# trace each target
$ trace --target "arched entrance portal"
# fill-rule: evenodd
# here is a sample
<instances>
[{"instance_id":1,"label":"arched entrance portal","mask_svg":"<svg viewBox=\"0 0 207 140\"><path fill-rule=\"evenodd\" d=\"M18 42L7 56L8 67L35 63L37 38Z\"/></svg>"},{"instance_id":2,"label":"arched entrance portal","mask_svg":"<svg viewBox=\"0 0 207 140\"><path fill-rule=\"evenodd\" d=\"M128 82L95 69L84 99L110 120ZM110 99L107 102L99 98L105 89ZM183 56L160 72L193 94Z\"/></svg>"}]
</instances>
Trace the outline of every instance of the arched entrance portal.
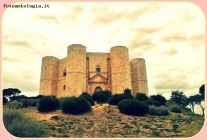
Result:
<instances>
[{"instance_id":1,"label":"arched entrance portal","mask_svg":"<svg viewBox=\"0 0 207 140\"><path fill-rule=\"evenodd\" d=\"M98 86L97 86L94 91L94 93L100 91L102 91L102 88Z\"/></svg>"}]
</instances>

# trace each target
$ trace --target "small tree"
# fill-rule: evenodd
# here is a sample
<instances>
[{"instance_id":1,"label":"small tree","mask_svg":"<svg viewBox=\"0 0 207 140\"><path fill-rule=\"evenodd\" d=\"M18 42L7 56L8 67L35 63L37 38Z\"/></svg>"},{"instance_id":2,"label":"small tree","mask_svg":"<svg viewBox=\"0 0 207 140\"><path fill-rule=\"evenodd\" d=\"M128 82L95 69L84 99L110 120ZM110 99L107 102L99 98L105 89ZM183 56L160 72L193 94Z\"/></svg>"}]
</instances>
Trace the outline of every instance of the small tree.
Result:
<instances>
[{"instance_id":1,"label":"small tree","mask_svg":"<svg viewBox=\"0 0 207 140\"><path fill-rule=\"evenodd\" d=\"M191 97L187 98L188 105L192 110L193 114L194 112L194 107L196 103L196 97L197 99L196 95L192 96L189 96Z\"/></svg>"},{"instance_id":2,"label":"small tree","mask_svg":"<svg viewBox=\"0 0 207 140\"><path fill-rule=\"evenodd\" d=\"M170 100L171 100L176 103L180 105L181 106L186 107L184 106L188 105L187 98L185 94L184 93L184 92L178 90L176 91L172 91L171 94Z\"/></svg>"},{"instance_id":3,"label":"small tree","mask_svg":"<svg viewBox=\"0 0 207 140\"><path fill-rule=\"evenodd\" d=\"M158 95L154 95L150 96L152 99L157 101L160 102L161 105L165 105L166 104L166 100L165 97L160 94L156 94Z\"/></svg>"},{"instance_id":4,"label":"small tree","mask_svg":"<svg viewBox=\"0 0 207 140\"><path fill-rule=\"evenodd\" d=\"M139 92L135 94L135 99L142 101L149 99L148 98L148 96L144 93L139 93Z\"/></svg>"},{"instance_id":5,"label":"small tree","mask_svg":"<svg viewBox=\"0 0 207 140\"><path fill-rule=\"evenodd\" d=\"M18 89L16 88L10 88L6 89L3 89L3 96L7 97L11 99L11 97L14 97L12 99L16 99L16 95L17 96L22 92Z\"/></svg>"}]
</instances>

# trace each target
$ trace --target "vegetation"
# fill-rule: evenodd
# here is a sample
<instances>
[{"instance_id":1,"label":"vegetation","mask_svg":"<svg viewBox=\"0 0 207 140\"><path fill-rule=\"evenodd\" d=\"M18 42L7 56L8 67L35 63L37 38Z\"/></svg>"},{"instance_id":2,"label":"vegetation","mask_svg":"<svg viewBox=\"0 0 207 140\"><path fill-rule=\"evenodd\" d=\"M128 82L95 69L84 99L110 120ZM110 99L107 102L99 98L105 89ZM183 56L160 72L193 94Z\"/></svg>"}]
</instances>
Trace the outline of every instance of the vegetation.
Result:
<instances>
[{"instance_id":1,"label":"vegetation","mask_svg":"<svg viewBox=\"0 0 207 140\"><path fill-rule=\"evenodd\" d=\"M182 112L182 110L179 106L175 105L174 105L172 106L171 106L170 110L171 112L180 113Z\"/></svg>"},{"instance_id":2,"label":"vegetation","mask_svg":"<svg viewBox=\"0 0 207 140\"><path fill-rule=\"evenodd\" d=\"M161 107L153 106L149 106L149 109L148 114L153 115L161 116L164 115L169 115L169 113L166 107L162 106Z\"/></svg>"},{"instance_id":3,"label":"vegetation","mask_svg":"<svg viewBox=\"0 0 207 140\"><path fill-rule=\"evenodd\" d=\"M86 99L82 97L77 97L73 96L69 98L64 98L66 99L62 100L61 107L63 113L76 114L81 114L87 112L91 110L91 105Z\"/></svg>"},{"instance_id":4,"label":"vegetation","mask_svg":"<svg viewBox=\"0 0 207 140\"><path fill-rule=\"evenodd\" d=\"M148 112L149 108L149 106L142 102L134 99L127 99L120 101L118 104L118 108L121 113L129 115L142 116L143 116Z\"/></svg>"},{"instance_id":5,"label":"vegetation","mask_svg":"<svg viewBox=\"0 0 207 140\"><path fill-rule=\"evenodd\" d=\"M135 95L135 99L142 101L148 100L148 96L144 93L136 93Z\"/></svg>"},{"instance_id":6,"label":"vegetation","mask_svg":"<svg viewBox=\"0 0 207 140\"><path fill-rule=\"evenodd\" d=\"M110 91L106 90L104 91L100 91L96 92L92 95L92 99L95 101L102 102L107 102L111 95L112 95Z\"/></svg>"},{"instance_id":7,"label":"vegetation","mask_svg":"<svg viewBox=\"0 0 207 140\"><path fill-rule=\"evenodd\" d=\"M23 103L17 102L11 102L8 104L8 108L11 109L17 109L15 110L23 108Z\"/></svg>"},{"instance_id":8,"label":"vegetation","mask_svg":"<svg viewBox=\"0 0 207 140\"><path fill-rule=\"evenodd\" d=\"M85 93L82 93L79 97L85 98L92 106L94 105L94 101L90 95Z\"/></svg>"},{"instance_id":9,"label":"vegetation","mask_svg":"<svg viewBox=\"0 0 207 140\"><path fill-rule=\"evenodd\" d=\"M37 110L40 112L44 112L53 111L59 108L59 103L58 99L54 96L44 96L46 97L41 97L43 98L39 99L37 106Z\"/></svg>"},{"instance_id":10,"label":"vegetation","mask_svg":"<svg viewBox=\"0 0 207 140\"><path fill-rule=\"evenodd\" d=\"M20 111L14 110L4 110L3 113L3 121L4 125L8 132L17 137L46 137L46 136L48 132L47 125L38 121L34 119L28 118L21 113Z\"/></svg>"},{"instance_id":11,"label":"vegetation","mask_svg":"<svg viewBox=\"0 0 207 140\"><path fill-rule=\"evenodd\" d=\"M3 104L7 103L8 101L6 97L3 97Z\"/></svg>"},{"instance_id":12,"label":"vegetation","mask_svg":"<svg viewBox=\"0 0 207 140\"><path fill-rule=\"evenodd\" d=\"M13 99L17 99L15 97L19 95L21 92L19 89L15 88L9 88L7 89L3 89L3 96L6 97L10 98L12 100ZM13 97L13 98L12 99L12 97Z\"/></svg>"},{"instance_id":13,"label":"vegetation","mask_svg":"<svg viewBox=\"0 0 207 140\"><path fill-rule=\"evenodd\" d=\"M161 103L157 101L152 99L153 98L147 98L149 99L142 101L148 105L161 106Z\"/></svg>"},{"instance_id":14,"label":"vegetation","mask_svg":"<svg viewBox=\"0 0 207 140\"><path fill-rule=\"evenodd\" d=\"M118 105L119 102L125 99L131 99L131 97L123 93L121 94L115 94L110 97L108 103L111 105Z\"/></svg>"},{"instance_id":15,"label":"vegetation","mask_svg":"<svg viewBox=\"0 0 207 140\"><path fill-rule=\"evenodd\" d=\"M160 102L161 105L165 105L166 104L166 100L165 97L160 94L156 94L158 95L154 95L150 96L152 99L157 101Z\"/></svg>"}]
</instances>

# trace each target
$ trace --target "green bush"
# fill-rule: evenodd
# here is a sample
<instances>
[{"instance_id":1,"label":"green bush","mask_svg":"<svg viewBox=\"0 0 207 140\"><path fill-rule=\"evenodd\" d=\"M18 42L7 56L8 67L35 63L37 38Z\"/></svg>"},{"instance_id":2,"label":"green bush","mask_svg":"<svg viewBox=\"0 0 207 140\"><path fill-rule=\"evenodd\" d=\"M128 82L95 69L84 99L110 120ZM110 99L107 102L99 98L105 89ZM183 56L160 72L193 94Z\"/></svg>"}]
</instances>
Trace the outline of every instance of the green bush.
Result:
<instances>
[{"instance_id":1,"label":"green bush","mask_svg":"<svg viewBox=\"0 0 207 140\"><path fill-rule=\"evenodd\" d=\"M86 99L82 97L77 97L73 96L69 98L64 98L66 99L62 100L62 106L61 108L63 113L76 114L81 114L87 112L91 110L91 105Z\"/></svg>"},{"instance_id":2,"label":"green bush","mask_svg":"<svg viewBox=\"0 0 207 140\"><path fill-rule=\"evenodd\" d=\"M109 104L112 105L118 105L118 103L122 100L127 99L131 99L131 97L123 93L124 94L115 94L110 97L108 101Z\"/></svg>"},{"instance_id":3,"label":"green bush","mask_svg":"<svg viewBox=\"0 0 207 140\"><path fill-rule=\"evenodd\" d=\"M142 101L144 101L148 99L148 96L144 93L136 93L135 95L135 99Z\"/></svg>"},{"instance_id":4,"label":"green bush","mask_svg":"<svg viewBox=\"0 0 207 140\"><path fill-rule=\"evenodd\" d=\"M91 96L90 96L83 94L78 97L80 97L84 98L93 106L94 105L94 101Z\"/></svg>"},{"instance_id":5,"label":"green bush","mask_svg":"<svg viewBox=\"0 0 207 140\"><path fill-rule=\"evenodd\" d=\"M83 93L80 95L89 96L87 97L92 97L89 93L85 92L81 92Z\"/></svg>"},{"instance_id":6,"label":"green bush","mask_svg":"<svg viewBox=\"0 0 207 140\"><path fill-rule=\"evenodd\" d=\"M120 101L118 104L118 108L121 113L129 115L142 116L143 116L148 112L149 108L149 106L142 102L134 99L127 99Z\"/></svg>"},{"instance_id":7,"label":"green bush","mask_svg":"<svg viewBox=\"0 0 207 140\"><path fill-rule=\"evenodd\" d=\"M11 109L22 109L23 108L23 104L21 102L17 102L13 101L14 102L10 102L8 105L8 108Z\"/></svg>"},{"instance_id":8,"label":"green bush","mask_svg":"<svg viewBox=\"0 0 207 140\"><path fill-rule=\"evenodd\" d=\"M3 96L3 104L4 104L8 102L7 98Z\"/></svg>"},{"instance_id":9,"label":"green bush","mask_svg":"<svg viewBox=\"0 0 207 140\"><path fill-rule=\"evenodd\" d=\"M161 105L165 105L166 104L166 100L165 97L159 94L150 96L152 99L157 101L160 102Z\"/></svg>"},{"instance_id":10,"label":"green bush","mask_svg":"<svg viewBox=\"0 0 207 140\"><path fill-rule=\"evenodd\" d=\"M148 114L153 115L161 116L164 115L169 115L169 113L166 107L162 106L161 107L153 106L149 106L149 109Z\"/></svg>"},{"instance_id":11,"label":"green bush","mask_svg":"<svg viewBox=\"0 0 207 140\"><path fill-rule=\"evenodd\" d=\"M124 94L131 98L131 99L134 98L132 94L131 95L131 90L129 88L125 88L124 91L124 93L122 94Z\"/></svg>"},{"instance_id":12,"label":"green bush","mask_svg":"<svg viewBox=\"0 0 207 140\"><path fill-rule=\"evenodd\" d=\"M180 107L176 105L172 105L174 106L171 106L170 111L173 112L177 113L181 113L182 111Z\"/></svg>"},{"instance_id":13,"label":"green bush","mask_svg":"<svg viewBox=\"0 0 207 140\"><path fill-rule=\"evenodd\" d=\"M41 97L43 98L39 99L37 106L37 110L40 112L46 112L55 110L59 108L59 103L58 99L54 96L44 96L46 97Z\"/></svg>"},{"instance_id":14,"label":"green bush","mask_svg":"<svg viewBox=\"0 0 207 140\"><path fill-rule=\"evenodd\" d=\"M150 106L151 105L157 106L161 106L161 103L157 101L152 99L153 98L147 98L149 99L142 101L145 103Z\"/></svg>"},{"instance_id":15,"label":"green bush","mask_svg":"<svg viewBox=\"0 0 207 140\"><path fill-rule=\"evenodd\" d=\"M103 91L97 91L99 92L95 92L92 96L92 99L95 101L102 102L106 102L108 99L107 95L102 92Z\"/></svg>"},{"instance_id":16,"label":"green bush","mask_svg":"<svg viewBox=\"0 0 207 140\"><path fill-rule=\"evenodd\" d=\"M3 113L3 121L4 125L8 132L17 137L46 137L48 131L47 127L48 128L46 124L40 122L34 119L29 118L23 115L20 111L14 110L4 110Z\"/></svg>"}]
</instances>

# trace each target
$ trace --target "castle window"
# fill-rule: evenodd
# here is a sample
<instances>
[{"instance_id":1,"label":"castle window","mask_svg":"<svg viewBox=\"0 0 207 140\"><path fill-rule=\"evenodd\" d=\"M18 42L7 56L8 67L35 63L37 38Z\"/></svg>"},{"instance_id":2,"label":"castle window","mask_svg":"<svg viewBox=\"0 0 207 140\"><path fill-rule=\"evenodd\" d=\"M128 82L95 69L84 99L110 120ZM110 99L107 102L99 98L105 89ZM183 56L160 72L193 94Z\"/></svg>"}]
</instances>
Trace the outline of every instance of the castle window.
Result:
<instances>
[{"instance_id":1,"label":"castle window","mask_svg":"<svg viewBox=\"0 0 207 140\"><path fill-rule=\"evenodd\" d=\"M100 72L101 70L102 69L98 66L100 65L97 65L96 70L96 72Z\"/></svg>"},{"instance_id":2,"label":"castle window","mask_svg":"<svg viewBox=\"0 0 207 140\"><path fill-rule=\"evenodd\" d=\"M67 89L66 88L65 84L63 87L63 90Z\"/></svg>"},{"instance_id":3,"label":"castle window","mask_svg":"<svg viewBox=\"0 0 207 140\"><path fill-rule=\"evenodd\" d=\"M63 73L63 77L67 76L66 75L66 70L64 70Z\"/></svg>"}]
</instances>

